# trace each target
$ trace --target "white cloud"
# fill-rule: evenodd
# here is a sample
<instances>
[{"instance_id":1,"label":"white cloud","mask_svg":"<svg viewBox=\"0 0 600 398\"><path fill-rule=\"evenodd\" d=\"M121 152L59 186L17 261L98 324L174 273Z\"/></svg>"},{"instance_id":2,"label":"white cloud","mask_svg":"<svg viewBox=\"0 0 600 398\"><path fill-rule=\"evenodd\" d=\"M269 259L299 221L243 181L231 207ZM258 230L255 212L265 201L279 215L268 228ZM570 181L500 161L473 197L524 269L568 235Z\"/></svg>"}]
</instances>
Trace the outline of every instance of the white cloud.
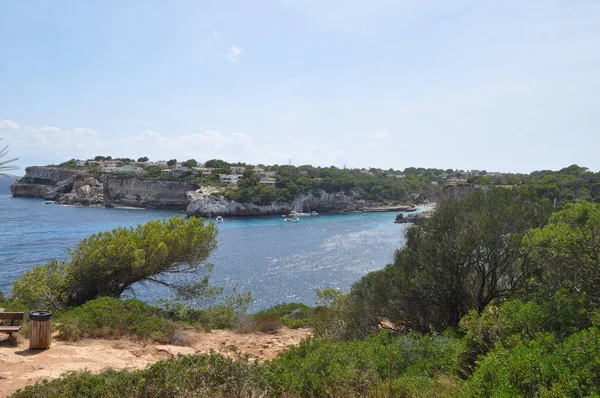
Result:
<instances>
[{"instance_id":1,"label":"white cloud","mask_svg":"<svg viewBox=\"0 0 600 398\"><path fill-rule=\"evenodd\" d=\"M218 31L213 31L212 33L213 37L217 37L220 36L221 33Z\"/></svg>"},{"instance_id":2,"label":"white cloud","mask_svg":"<svg viewBox=\"0 0 600 398\"><path fill-rule=\"evenodd\" d=\"M241 56L244 51L244 49L232 45L229 51L225 56L228 60L232 62L236 62L240 56Z\"/></svg>"},{"instance_id":3,"label":"white cloud","mask_svg":"<svg viewBox=\"0 0 600 398\"><path fill-rule=\"evenodd\" d=\"M375 141L380 141L388 138L391 137L391 133L384 131L380 131L382 132L378 132L369 134L369 138Z\"/></svg>"},{"instance_id":4,"label":"white cloud","mask_svg":"<svg viewBox=\"0 0 600 398\"><path fill-rule=\"evenodd\" d=\"M550 148L549 146L544 144L545 145L541 145L539 146L540 150L545 151L549 149Z\"/></svg>"},{"instance_id":5,"label":"white cloud","mask_svg":"<svg viewBox=\"0 0 600 398\"><path fill-rule=\"evenodd\" d=\"M195 159L201 162L211 159L218 158L228 161L239 161L255 164L287 164L290 158L294 165L309 164L325 166L335 165L339 167L349 163L350 156L338 148L330 147L321 142L295 141L283 146L278 142L255 142L250 135L236 132L228 133L212 130L207 130L175 135L169 135L148 129L137 133L124 134L115 137L100 133L90 128L79 128L66 129L54 126L30 127L22 127L18 130L11 129L17 124L13 122L8 130L8 124L3 124L1 132L7 139L6 144L11 144L11 154L20 158L20 166L24 167L34 165L57 164L73 158L92 158L98 155L135 158L146 156L153 160L168 160L174 158L180 160Z\"/></svg>"},{"instance_id":6,"label":"white cloud","mask_svg":"<svg viewBox=\"0 0 600 398\"><path fill-rule=\"evenodd\" d=\"M19 129L19 125L16 123L10 120L1 120L0 123L0 129L14 130L15 131Z\"/></svg>"}]
</instances>

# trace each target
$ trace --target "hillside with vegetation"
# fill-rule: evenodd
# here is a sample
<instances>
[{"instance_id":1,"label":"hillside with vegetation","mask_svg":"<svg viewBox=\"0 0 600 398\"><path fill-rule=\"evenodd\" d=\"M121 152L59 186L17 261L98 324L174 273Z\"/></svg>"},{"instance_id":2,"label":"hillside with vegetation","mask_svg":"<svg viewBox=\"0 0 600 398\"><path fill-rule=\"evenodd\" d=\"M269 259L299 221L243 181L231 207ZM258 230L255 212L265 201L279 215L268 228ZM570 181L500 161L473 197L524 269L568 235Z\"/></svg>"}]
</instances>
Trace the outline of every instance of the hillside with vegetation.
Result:
<instances>
[{"instance_id":1,"label":"hillside with vegetation","mask_svg":"<svg viewBox=\"0 0 600 398\"><path fill-rule=\"evenodd\" d=\"M258 362L245 355L229 358L214 353L186 356L161 362L139 371L78 372L16 392L15 397L93 396L222 396L327 397L354 396L379 397L464 396L468 397L545 396L595 396L600 394L600 366L596 356L600 347L600 204L578 200L555 208L549 198L538 199L517 189L476 190L461 200L441 202L432 218L408 230L405 246L396 252L394 262L361 278L347 294L330 289L319 292L319 307L279 306L253 317L265 331L275 331L282 323L292 327L310 325L316 335L271 361ZM161 273L185 267L186 251L205 259L214 238L208 228L203 238L188 246L185 232L205 228L193 220L190 226L174 220L166 224L102 234L77 246L70 261L59 266L51 261L15 281L13 295L2 300L6 308L32 309L37 300L51 300L57 305L62 338L101 337L118 328L120 333L147 339L170 339L183 324L209 328L240 325L239 299L204 309L183 304L155 307L133 301L119 301L120 290L96 290L94 269L119 267L119 272L105 274L102 286L118 286L138 277L154 282ZM156 245L146 246L140 237L146 234L154 240L168 236L179 237L164 244L178 248L173 262L154 253ZM211 292L207 282L193 290L177 288L180 293L201 297ZM133 260L119 250L120 244L137 248ZM111 241L111 251L100 250L103 240ZM47 296L49 291L62 292L55 296Z\"/></svg>"},{"instance_id":2,"label":"hillside with vegetation","mask_svg":"<svg viewBox=\"0 0 600 398\"><path fill-rule=\"evenodd\" d=\"M436 193L443 187L458 185L499 186L516 188L521 194L535 200L547 199L560 205L577 200L600 201L600 175L576 164L557 171L545 170L533 172L529 174L490 172L483 170L462 170L408 167L403 170L361 169L327 167L280 165L254 165L243 163L232 163L217 159L209 160L202 164L193 159L179 162L176 158L165 162L152 162L146 157L136 159L122 158L113 159L109 156L97 156L92 160L83 161L80 166L74 158L55 167L88 172L97 175L104 173L116 174L121 178L133 178L191 182L196 185L217 187L227 199L243 203L262 205L279 202L292 202L300 193L317 192L335 193L339 192L354 193L364 200L377 202L410 204L436 201ZM126 170L105 172L102 166L103 162L116 162ZM239 179L235 184L223 183L221 176L234 175Z\"/></svg>"}]
</instances>

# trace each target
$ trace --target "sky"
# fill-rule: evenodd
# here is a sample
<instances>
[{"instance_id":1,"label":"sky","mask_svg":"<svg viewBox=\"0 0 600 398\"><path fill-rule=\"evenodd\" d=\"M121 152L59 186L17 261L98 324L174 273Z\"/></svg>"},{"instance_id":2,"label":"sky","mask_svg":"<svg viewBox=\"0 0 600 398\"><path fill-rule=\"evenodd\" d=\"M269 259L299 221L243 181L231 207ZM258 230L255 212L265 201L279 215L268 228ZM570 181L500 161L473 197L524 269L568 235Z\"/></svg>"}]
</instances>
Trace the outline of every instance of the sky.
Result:
<instances>
[{"instance_id":1,"label":"sky","mask_svg":"<svg viewBox=\"0 0 600 398\"><path fill-rule=\"evenodd\" d=\"M84 159L99 155L135 158L147 156L152 160L220 159L257 164L282 164L403 169L409 166L515 172L562 168L574 164L600 171L600 0L255 0L107 1L0 0L0 137L22 170L29 165L57 164L72 158Z\"/></svg>"}]
</instances>

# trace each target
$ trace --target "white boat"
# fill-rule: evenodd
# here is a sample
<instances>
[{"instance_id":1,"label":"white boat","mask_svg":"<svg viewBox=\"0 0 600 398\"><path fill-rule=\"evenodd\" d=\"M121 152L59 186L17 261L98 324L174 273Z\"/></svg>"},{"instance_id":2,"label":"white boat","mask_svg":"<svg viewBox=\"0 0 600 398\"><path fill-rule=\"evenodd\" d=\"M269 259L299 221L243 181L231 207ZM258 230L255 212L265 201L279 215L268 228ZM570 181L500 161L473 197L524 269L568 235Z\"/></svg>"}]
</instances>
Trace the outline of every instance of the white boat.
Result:
<instances>
[{"instance_id":1,"label":"white boat","mask_svg":"<svg viewBox=\"0 0 600 398\"><path fill-rule=\"evenodd\" d=\"M224 220L222 216L217 216L216 219L217 222L220 223L224 222Z\"/></svg>"},{"instance_id":2,"label":"white boat","mask_svg":"<svg viewBox=\"0 0 600 398\"><path fill-rule=\"evenodd\" d=\"M305 200L302 200L299 207L300 211L293 210L290 214L299 217L310 217L319 215L319 213L315 211L310 212L310 207L308 203L308 201L306 201L306 205L308 210L308 212L304 212L303 209ZM303 192L302 190L302 194L303 196Z\"/></svg>"},{"instance_id":3,"label":"white boat","mask_svg":"<svg viewBox=\"0 0 600 398\"><path fill-rule=\"evenodd\" d=\"M290 214L284 218L285 223L286 222L292 222L296 223L300 220L299 219L296 215Z\"/></svg>"},{"instance_id":4,"label":"white boat","mask_svg":"<svg viewBox=\"0 0 600 398\"><path fill-rule=\"evenodd\" d=\"M301 212L293 211L289 214L296 216L297 217L309 217L319 215L319 213L315 211L309 212Z\"/></svg>"}]
</instances>

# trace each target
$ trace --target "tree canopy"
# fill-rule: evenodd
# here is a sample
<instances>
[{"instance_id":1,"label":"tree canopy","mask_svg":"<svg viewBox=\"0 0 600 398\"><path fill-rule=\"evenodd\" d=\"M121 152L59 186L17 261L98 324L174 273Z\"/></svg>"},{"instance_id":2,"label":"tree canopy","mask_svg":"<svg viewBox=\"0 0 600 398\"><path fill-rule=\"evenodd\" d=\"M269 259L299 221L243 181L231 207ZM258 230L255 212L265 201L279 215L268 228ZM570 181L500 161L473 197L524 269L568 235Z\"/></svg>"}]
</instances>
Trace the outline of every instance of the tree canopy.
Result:
<instances>
[{"instance_id":1,"label":"tree canopy","mask_svg":"<svg viewBox=\"0 0 600 398\"><path fill-rule=\"evenodd\" d=\"M473 309L481 311L494 299L510 296L523 289L532 269L530 257L521 251L521 239L530 228L544 225L552 209L546 201L542 204L529 202L510 189L497 188L487 192L475 191L462 200L441 203L432 218L423 225L415 226L408 230L405 247L396 253L394 263L382 270L371 273L353 286L349 299L355 307L355 323L370 331L385 319L404 329L424 331L441 330L451 326L456 326L462 317Z\"/></svg>"},{"instance_id":2,"label":"tree canopy","mask_svg":"<svg viewBox=\"0 0 600 398\"><path fill-rule=\"evenodd\" d=\"M563 209L553 215L545 227L532 230L524 239L524 249L532 254L537 264L541 287L546 289L551 286L552 290L564 288L574 292L586 293L595 305L600 305L600 205L588 202L570 203Z\"/></svg>"},{"instance_id":3,"label":"tree canopy","mask_svg":"<svg viewBox=\"0 0 600 398\"><path fill-rule=\"evenodd\" d=\"M181 217L174 217L164 220L154 220L133 228L117 228L109 232L97 233L83 240L74 248L68 251L69 259L63 262L53 260L43 266L37 266L17 279L13 285L13 295L30 305L50 304L54 307L65 305L77 305L102 296L118 297L136 283L155 283L175 289L178 294L188 296L194 293L201 294L208 285L208 275L212 266L203 263L217 246L216 239L217 230L213 223L205 224L203 220L194 218L187 220ZM193 283L187 283L168 277L175 274L192 274L196 276ZM36 286L34 292L30 286Z\"/></svg>"}]
</instances>

